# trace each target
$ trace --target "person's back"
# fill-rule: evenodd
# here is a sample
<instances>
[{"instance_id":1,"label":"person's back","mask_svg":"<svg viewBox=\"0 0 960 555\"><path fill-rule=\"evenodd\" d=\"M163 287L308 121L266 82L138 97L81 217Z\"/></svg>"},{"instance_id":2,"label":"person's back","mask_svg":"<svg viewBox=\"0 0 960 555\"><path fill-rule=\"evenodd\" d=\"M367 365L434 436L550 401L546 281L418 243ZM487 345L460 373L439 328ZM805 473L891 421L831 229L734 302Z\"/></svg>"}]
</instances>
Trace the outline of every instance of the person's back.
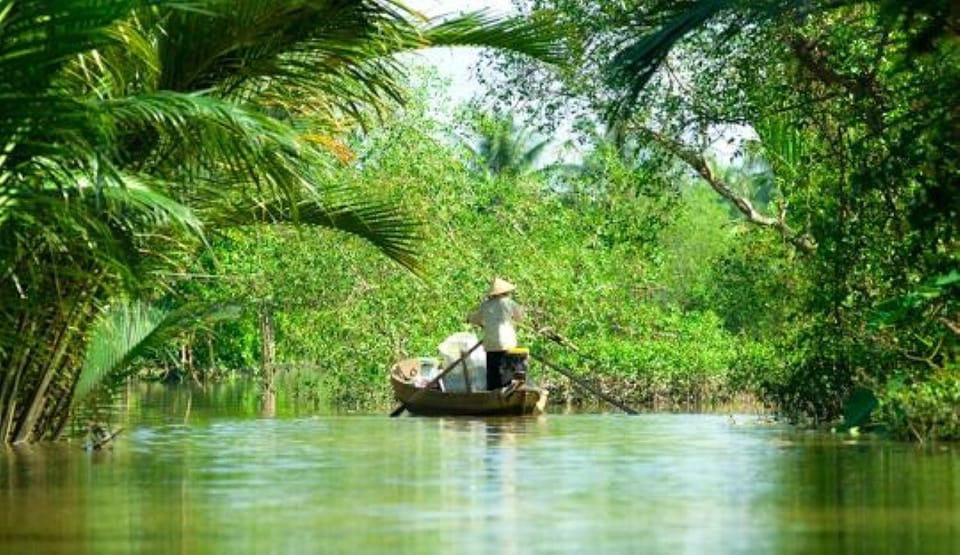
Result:
<instances>
[{"instance_id":1,"label":"person's back","mask_svg":"<svg viewBox=\"0 0 960 555\"><path fill-rule=\"evenodd\" d=\"M483 327L483 343L485 351L505 351L517 346L517 337L513 322L522 318L522 309L514 300L506 296L488 298L482 302L470 322Z\"/></svg>"},{"instance_id":2,"label":"person's back","mask_svg":"<svg viewBox=\"0 0 960 555\"><path fill-rule=\"evenodd\" d=\"M520 306L508 296L515 289L514 285L499 278L495 278L487 297L468 317L468 322L483 327L483 344L487 357L487 386L489 390L501 388L502 384L500 371L503 364L506 351L517 346L517 335L513 323L523 318L523 312Z\"/></svg>"}]
</instances>

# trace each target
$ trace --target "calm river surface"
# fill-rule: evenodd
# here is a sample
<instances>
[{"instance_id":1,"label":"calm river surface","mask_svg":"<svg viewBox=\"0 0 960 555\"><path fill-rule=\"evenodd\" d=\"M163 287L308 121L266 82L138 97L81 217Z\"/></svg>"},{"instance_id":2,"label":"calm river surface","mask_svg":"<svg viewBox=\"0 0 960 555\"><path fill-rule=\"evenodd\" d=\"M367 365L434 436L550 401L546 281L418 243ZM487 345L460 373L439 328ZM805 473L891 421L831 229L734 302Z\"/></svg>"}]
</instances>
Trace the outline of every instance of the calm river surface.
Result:
<instances>
[{"instance_id":1,"label":"calm river surface","mask_svg":"<svg viewBox=\"0 0 960 555\"><path fill-rule=\"evenodd\" d=\"M76 442L0 449L0 553L613 553L960 553L960 445L921 449L909 445L793 431L787 426L759 424L753 416L682 415L556 414L524 419L423 418L299 413L281 403L274 418L259 417L249 392L204 393L152 388L130 395L119 418L125 429L110 452L87 453Z\"/></svg>"}]
</instances>

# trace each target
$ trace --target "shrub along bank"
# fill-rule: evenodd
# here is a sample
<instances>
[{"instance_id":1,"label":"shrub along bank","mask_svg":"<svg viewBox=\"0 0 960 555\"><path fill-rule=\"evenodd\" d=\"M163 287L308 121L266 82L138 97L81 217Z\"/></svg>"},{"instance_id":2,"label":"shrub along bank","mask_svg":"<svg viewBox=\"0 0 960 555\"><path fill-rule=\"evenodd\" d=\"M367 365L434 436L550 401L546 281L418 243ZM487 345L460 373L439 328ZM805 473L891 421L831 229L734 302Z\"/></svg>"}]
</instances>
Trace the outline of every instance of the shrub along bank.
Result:
<instances>
[{"instance_id":1,"label":"shrub along bank","mask_svg":"<svg viewBox=\"0 0 960 555\"><path fill-rule=\"evenodd\" d=\"M390 401L386 370L398 357L436 354L438 345L448 334L469 329L464 316L482 297L492 276L504 276L519 286L516 298L529 312L521 340L537 352L643 407L709 408L751 389L744 368L770 365L771 353L744 333L730 333L717 313L690 300L710 277L711 261L739 241L737 229L729 226L725 210L710 197L679 187L646 194L635 185L643 182L642 168L606 168L612 171L563 177L545 171L522 177L481 174L467 167L463 150L437 140L447 134L426 118L408 118L355 146L363 169L345 168L344 177L392 199L423 220L422 277L411 274L357 241L316 230L289 228L249 228L222 236L196 273L217 273L219 279L188 282L183 293L204 300L241 299L248 310L242 319L218 325L213 335L189 345L197 368L256 368L263 349L259 315L268 306L275 324L276 364L299 377L278 382L290 393L351 406L386 406ZM558 389L557 400L588 401L562 378L534 365L534 376ZM534 332L544 326L560 333L580 348L580 355L541 338Z\"/></svg>"}]
</instances>

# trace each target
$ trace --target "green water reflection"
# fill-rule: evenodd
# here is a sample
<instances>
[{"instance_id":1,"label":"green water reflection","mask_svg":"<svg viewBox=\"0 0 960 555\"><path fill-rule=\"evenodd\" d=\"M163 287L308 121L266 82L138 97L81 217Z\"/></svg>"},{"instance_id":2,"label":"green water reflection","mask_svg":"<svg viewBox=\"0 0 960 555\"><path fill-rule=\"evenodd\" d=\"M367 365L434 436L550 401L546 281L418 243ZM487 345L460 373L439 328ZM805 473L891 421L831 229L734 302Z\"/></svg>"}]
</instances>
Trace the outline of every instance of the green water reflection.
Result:
<instances>
[{"instance_id":1,"label":"green water reflection","mask_svg":"<svg viewBox=\"0 0 960 555\"><path fill-rule=\"evenodd\" d=\"M793 432L787 427L759 425L744 415L735 426L724 416L651 414L632 417L612 414L554 415L523 419L467 419L387 418L383 415L307 414L279 400L271 418L262 417L258 398L245 387L228 391L186 394L186 390L153 390L134 394L122 405L125 430L112 452L86 453L76 443L20 447L0 451L0 548L3 553L67 552L72 553L387 553L960 553L960 447L920 450L908 445Z\"/></svg>"}]
</instances>

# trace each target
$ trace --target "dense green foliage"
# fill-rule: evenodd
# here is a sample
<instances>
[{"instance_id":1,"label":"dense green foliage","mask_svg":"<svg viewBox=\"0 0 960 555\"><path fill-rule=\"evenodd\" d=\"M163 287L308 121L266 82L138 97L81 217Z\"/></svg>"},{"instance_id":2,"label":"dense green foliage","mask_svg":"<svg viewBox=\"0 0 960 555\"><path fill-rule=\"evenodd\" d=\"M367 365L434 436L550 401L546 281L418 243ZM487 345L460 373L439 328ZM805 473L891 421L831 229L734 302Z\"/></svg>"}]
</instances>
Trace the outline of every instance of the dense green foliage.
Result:
<instances>
[{"instance_id":1,"label":"dense green foliage","mask_svg":"<svg viewBox=\"0 0 960 555\"><path fill-rule=\"evenodd\" d=\"M471 14L432 24L393 2L262 1L144 2L135 0L32 2L0 0L0 135L3 145L0 167L0 443L57 437L65 427L79 383L119 381L128 374L126 350L137 351L139 341L163 335L157 310L182 314L184 299L170 296L198 252L219 232L256 223L293 222L347 232L366 241L403 266L417 270L417 223L369 191L362 193L333 177L341 147L333 137L339 129L365 123L403 103L405 70L394 54L436 45L479 44L513 49L547 60L559 59L550 33L522 21ZM125 311L113 307L137 306L137 302L164 304L163 308ZM272 324L268 307L261 307L261 327L268 333ZM175 318L181 331L188 333L198 318ZM118 348L102 347L106 333L114 333ZM94 348L86 350L90 336L98 338Z\"/></svg>"},{"instance_id":2,"label":"dense green foliage","mask_svg":"<svg viewBox=\"0 0 960 555\"><path fill-rule=\"evenodd\" d=\"M898 435L955 438L956 403L952 402L960 340L959 288L943 283L934 300L900 312L898 319L883 318L891 303L902 303L932 282L944 282L960 266L960 171L958 167L960 56L955 2L816 2L709 0L701 2L625 3L548 0L525 3L540 17L566 29L578 61L560 72L526 71L508 59L506 75L524 75L517 88L533 100L530 106L560 112L566 98L548 91L562 90L588 105L584 115L601 114L648 150L684 167L731 204L740 218L755 225L754 233L718 261L716 288L703 301L717 311L729 329L741 330L775 348L784 366L759 373L753 378L786 415L820 422L837 420L856 391L865 387L881 399L879 419ZM710 159L710 145L719 138L739 145L733 171L721 171ZM751 195L736 183L737 172L748 179L758 166L766 176L766 193Z\"/></svg>"},{"instance_id":3,"label":"dense green foliage","mask_svg":"<svg viewBox=\"0 0 960 555\"><path fill-rule=\"evenodd\" d=\"M941 0L912 3L709 0L698 2L527 1L531 23L469 15L438 23L425 22L391 2L206 2L202 9L174 2L62 2L57 6L0 0L0 132L5 142L0 168L0 442L57 437L78 398L140 370L196 379L241 369L256 372L271 400L279 369L281 387L346 406L385 405L385 369L399 356L433 354L444 336L466 328L463 319L495 274L515 282L531 316L522 336L534 349L645 406L700 407L755 393L793 420L887 427L892 434L918 439L958 437L960 354L960 58L956 6ZM409 105L404 68L393 54L432 45L487 44L551 62L560 59L555 39L562 33L570 56L567 64L549 69L528 57L499 58L506 85L487 113L462 112L456 129L438 125L430 89ZM580 163L535 168L555 129L572 118L582 134ZM502 106L525 106L537 116L538 140ZM542 327L561 333L578 351L564 350L536 333ZM566 380L541 375L565 394Z\"/></svg>"},{"instance_id":4,"label":"dense green foliage","mask_svg":"<svg viewBox=\"0 0 960 555\"><path fill-rule=\"evenodd\" d=\"M507 277L519 286L517 297L530 316L520 338L539 352L607 387L628 387L616 393L646 407L712 406L731 399L748 384L736 374L743 359L768 367L768 352L751 340L726 331L720 318L707 306L692 307L709 279L709 260L725 253L736 243L726 210L700 188L655 192L636 186L645 181L646 167L629 167L599 148L583 173L560 180L549 174L495 176L471 168L470 157L452 132L422 113L409 109L405 115L353 143L363 168L344 167L344 179L355 179L357 188L376 188L424 219L423 278L417 278L382 260L375 252L322 232L290 229L254 229L233 233L215 244L209 264L216 260L219 279L191 285L195 294L211 299L246 298L252 305L267 300L274 303L277 325L277 362L295 378L286 382L289 392L315 395L349 406L385 403L387 367L400 356L436 355L438 345L448 334L469 329L464 317L481 298L494 274ZM245 319L221 326L214 342L219 366L257 360L260 346L254 314ZM562 334L580 349L581 357L535 334L544 326ZM535 365L535 377L565 389L566 381ZM568 391L556 396L584 400L581 392ZM207 348L202 342L195 347L201 357ZM196 271L209 274L211 266Z\"/></svg>"}]
</instances>

